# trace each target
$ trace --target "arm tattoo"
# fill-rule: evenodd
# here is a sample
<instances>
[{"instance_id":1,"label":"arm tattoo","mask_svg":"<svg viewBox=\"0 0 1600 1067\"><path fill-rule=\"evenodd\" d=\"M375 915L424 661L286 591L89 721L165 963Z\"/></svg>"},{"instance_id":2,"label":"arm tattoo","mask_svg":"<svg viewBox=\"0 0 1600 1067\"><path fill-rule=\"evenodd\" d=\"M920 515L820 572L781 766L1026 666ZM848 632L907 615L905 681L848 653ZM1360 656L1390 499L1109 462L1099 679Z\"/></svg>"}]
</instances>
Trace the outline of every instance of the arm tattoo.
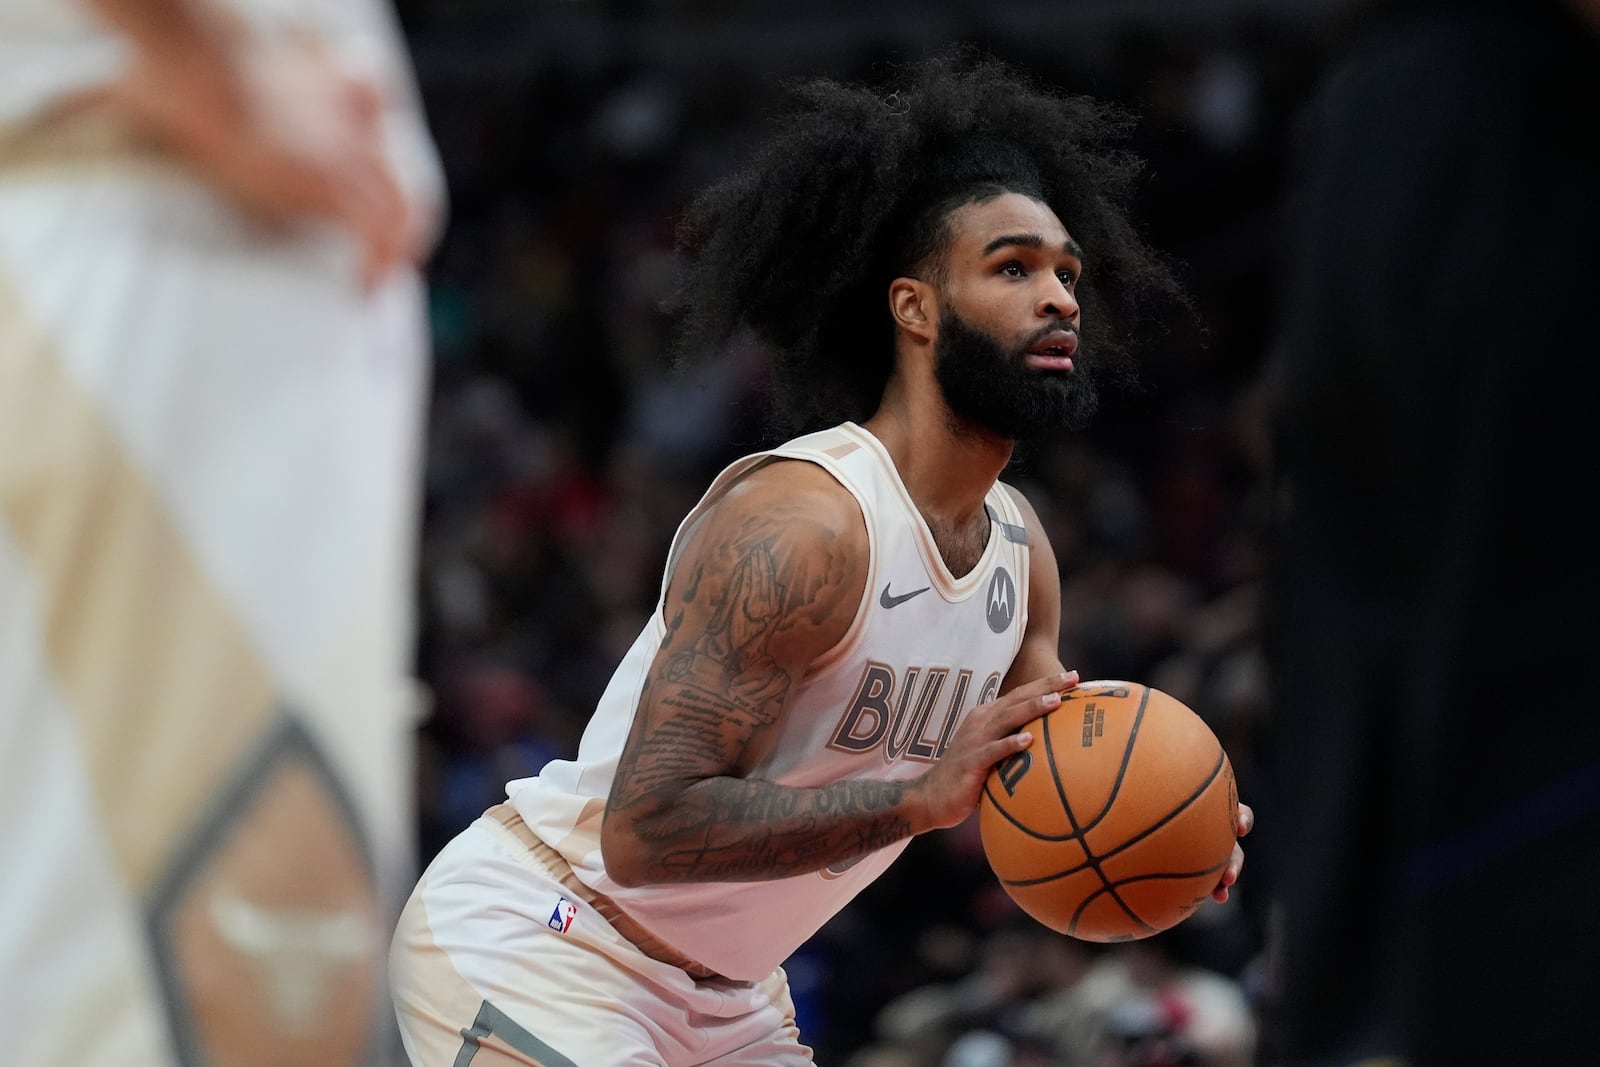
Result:
<instances>
[{"instance_id":1,"label":"arm tattoo","mask_svg":"<svg viewBox=\"0 0 1600 1067\"><path fill-rule=\"evenodd\" d=\"M835 535L792 507L745 518L742 526L697 564L680 596L683 606L672 616L615 779L607 815L627 818L633 838L648 852L651 876L659 881L756 880L807 873L881 849L910 835L912 826L899 811L907 783L850 781L803 789L742 777L745 757L777 727L805 664L785 664L776 648L784 638L829 625L855 608L848 567Z\"/></svg>"},{"instance_id":2,"label":"arm tattoo","mask_svg":"<svg viewBox=\"0 0 1600 1067\"><path fill-rule=\"evenodd\" d=\"M778 581L776 564L770 544L760 543L738 561L729 579L727 591L698 640L668 661L663 680L690 695L697 689L728 698L760 726L775 722L790 685L787 674L767 650L773 632L781 622L785 587Z\"/></svg>"},{"instance_id":3,"label":"arm tattoo","mask_svg":"<svg viewBox=\"0 0 1600 1067\"><path fill-rule=\"evenodd\" d=\"M683 792L663 817L641 836L657 850L657 876L663 881L758 880L810 873L837 862L856 859L910 836L910 823L893 811L903 795L906 783L848 781L815 788L794 788L757 780L726 777L703 780Z\"/></svg>"}]
</instances>

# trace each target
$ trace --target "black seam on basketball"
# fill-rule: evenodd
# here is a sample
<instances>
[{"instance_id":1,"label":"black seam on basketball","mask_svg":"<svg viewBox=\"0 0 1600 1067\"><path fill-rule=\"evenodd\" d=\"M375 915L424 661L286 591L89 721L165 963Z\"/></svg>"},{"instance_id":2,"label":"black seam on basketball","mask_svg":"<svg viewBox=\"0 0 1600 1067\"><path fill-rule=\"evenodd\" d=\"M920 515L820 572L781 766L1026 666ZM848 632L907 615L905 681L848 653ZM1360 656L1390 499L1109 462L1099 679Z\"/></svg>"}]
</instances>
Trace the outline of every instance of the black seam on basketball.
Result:
<instances>
[{"instance_id":1,"label":"black seam on basketball","mask_svg":"<svg viewBox=\"0 0 1600 1067\"><path fill-rule=\"evenodd\" d=\"M1165 815L1139 833L1105 852L1103 858L1110 858L1125 850L1158 830L1170 822L1196 802L1218 778L1225 764L1226 757L1219 745L1217 761L1210 775L1191 795ZM1086 853L1090 852L1086 841L1084 845Z\"/></svg>"},{"instance_id":2,"label":"black seam on basketball","mask_svg":"<svg viewBox=\"0 0 1600 1067\"><path fill-rule=\"evenodd\" d=\"M1115 780L1102 809L1090 823L1083 828L1085 833L1097 826L1109 812L1118 796L1131 761L1131 757L1147 706L1150 694L1149 686L1145 686L1124 748L1123 757Z\"/></svg>"},{"instance_id":3,"label":"black seam on basketball","mask_svg":"<svg viewBox=\"0 0 1600 1067\"><path fill-rule=\"evenodd\" d=\"M1215 876L1227 867L1227 860L1204 870L1183 873L1171 872L1139 875L1119 880L1114 883L1107 883L1103 891L1109 893L1126 914L1137 923L1148 933L1159 932L1157 928L1144 919L1124 900L1117 890L1135 884L1153 881L1189 879ZM1069 923L1069 933L1075 933L1080 918L1084 910L1102 891L1097 891L1088 896L1079 906Z\"/></svg>"},{"instance_id":4,"label":"black seam on basketball","mask_svg":"<svg viewBox=\"0 0 1600 1067\"><path fill-rule=\"evenodd\" d=\"M1216 780L1224 765L1225 755L1219 747L1218 760L1209 777L1189 797L1151 826L1101 855L1097 855L1090 849L1087 840L1080 840L1086 857L1085 861L1071 868L1035 878L1024 880L1001 879L1004 884L1022 886L1038 885L1072 875L1092 866L1108 888L1112 885L1100 868L1100 861L1113 857L1162 827L1195 803ZM1019 828L1031 833L1026 827L1012 820Z\"/></svg>"},{"instance_id":5,"label":"black seam on basketball","mask_svg":"<svg viewBox=\"0 0 1600 1067\"><path fill-rule=\"evenodd\" d=\"M1205 869L1183 872L1167 872L1145 873L1111 881L1105 878L1102 872L1103 890L1096 890L1090 897L1096 896L1105 889L1113 889L1151 880L1172 880L1198 877L1216 874L1226 869L1228 861L1224 861ZM1085 862L1072 869L1035 879L1015 879L999 878L1001 884L1010 886L1027 887L1041 884L1078 873L1088 868L1090 864Z\"/></svg>"},{"instance_id":6,"label":"black seam on basketball","mask_svg":"<svg viewBox=\"0 0 1600 1067\"><path fill-rule=\"evenodd\" d=\"M1061 801L1061 808L1072 828L1069 833L1043 833L1021 822L1007 810L990 785L990 779L984 780L984 792L991 806L1018 830L1037 841L1049 841L1054 844L1063 841L1083 841L1083 834L1072 814L1072 808L1061 789L1061 774L1056 773L1056 747L1050 739L1050 715L1046 715L1037 722L1043 732L1042 739L1045 750L1045 760L1050 766L1050 781L1056 783L1056 800ZM1008 885L1022 885L1012 880ZM1051 879L1062 875L1050 875Z\"/></svg>"},{"instance_id":7,"label":"black seam on basketball","mask_svg":"<svg viewBox=\"0 0 1600 1067\"><path fill-rule=\"evenodd\" d=\"M1085 910L1102 894L1109 894L1125 914L1148 933L1157 933L1157 929L1132 910L1130 906L1116 893L1115 889L1109 882L1105 882L1102 874L1103 887L1087 895L1074 912L1068 924L1068 933L1075 936L1079 922Z\"/></svg>"},{"instance_id":8,"label":"black seam on basketball","mask_svg":"<svg viewBox=\"0 0 1600 1067\"><path fill-rule=\"evenodd\" d=\"M1118 888L1151 881L1190 879L1215 876L1227 867L1227 860L1210 868L1198 871L1182 873L1170 873L1144 874L1120 880L1116 883L1107 885L1106 889L1129 916L1147 931L1153 933L1159 931L1131 909L1117 892ZM1100 895L1098 890L1082 903L1069 924L1069 933L1076 930L1078 919L1084 908L1094 897Z\"/></svg>"},{"instance_id":9,"label":"black seam on basketball","mask_svg":"<svg viewBox=\"0 0 1600 1067\"><path fill-rule=\"evenodd\" d=\"M1107 815L1118 795L1131 758L1132 749L1144 716L1150 693L1149 686L1144 686L1139 705L1124 748L1123 757L1115 780L1101 811L1085 826L1079 827L1066 796L1055 761L1048 716L1043 719L1046 751L1059 800L1085 856L1085 862L1070 870L1041 878L1027 884L1042 884L1091 867L1108 891L1112 886L1101 867L1101 857L1096 856L1084 836ZM1128 910L1126 904L1116 897L1119 905ZM1130 916L1143 923L1129 911Z\"/></svg>"},{"instance_id":10,"label":"black seam on basketball","mask_svg":"<svg viewBox=\"0 0 1600 1067\"><path fill-rule=\"evenodd\" d=\"M1073 821L1078 833L1085 835L1094 829L1109 813L1118 795L1130 763L1134 742L1141 726L1150 694L1149 686L1141 686L1143 691L1135 717L1125 744L1121 765L1101 810L1080 827ZM1052 760L1052 774L1057 784L1058 794L1062 790L1059 775L1055 775L1055 768ZM1062 795L1062 804L1066 806L1066 799Z\"/></svg>"},{"instance_id":11,"label":"black seam on basketball","mask_svg":"<svg viewBox=\"0 0 1600 1067\"><path fill-rule=\"evenodd\" d=\"M1068 839L1080 838L1084 828L1080 827L1065 792L1058 769L1050 726L1050 716L1046 715L1041 720L1046 758L1051 772L1051 777L1060 805L1072 828L1072 832ZM1087 844L1084 848L1087 855Z\"/></svg>"},{"instance_id":12,"label":"black seam on basketball","mask_svg":"<svg viewBox=\"0 0 1600 1067\"><path fill-rule=\"evenodd\" d=\"M999 878L1002 884L1022 887L1038 885L1057 880L1083 871L1096 864L1092 857L1074 867L1035 878L1025 879L1015 879ZM1101 877L1102 883L1107 882L1102 873Z\"/></svg>"},{"instance_id":13,"label":"black seam on basketball","mask_svg":"<svg viewBox=\"0 0 1600 1067\"><path fill-rule=\"evenodd\" d=\"M1145 873L1124 878L1112 883L1112 887L1123 887L1145 881L1162 880L1173 880L1211 876L1225 870L1227 866L1226 860L1208 868L1185 872L1165 872Z\"/></svg>"},{"instance_id":14,"label":"black seam on basketball","mask_svg":"<svg viewBox=\"0 0 1600 1067\"><path fill-rule=\"evenodd\" d=\"M1144 686L1137 711L1124 748L1123 757L1115 780L1102 809L1082 830L1085 835L1103 820L1111 809L1121 789L1150 695L1150 687ZM1106 889L1129 916L1142 924L1143 920L1133 913L1115 892L1101 865L1102 858L1094 853L1085 837L1082 847L1087 858L1088 865L1092 867ZM1075 929L1077 919L1076 914L1072 924ZM1091 894L1089 900L1097 894Z\"/></svg>"},{"instance_id":15,"label":"black seam on basketball","mask_svg":"<svg viewBox=\"0 0 1600 1067\"><path fill-rule=\"evenodd\" d=\"M1043 720L1046 738L1046 751L1055 788L1064 812L1074 829L1074 837L1086 834L1102 821L1109 812L1118 794L1130 760L1133 742L1137 735L1149 696L1149 687L1142 687L1144 691L1124 748L1123 759L1116 778L1101 810L1087 822L1080 826L1068 801L1055 759L1053 746L1050 742L1049 716Z\"/></svg>"},{"instance_id":16,"label":"black seam on basketball","mask_svg":"<svg viewBox=\"0 0 1600 1067\"><path fill-rule=\"evenodd\" d=\"M1035 830L1022 823L1007 810L992 789L987 780L984 786L984 791L991 803L992 808L1013 826L1028 836L1040 841L1056 843L1081 839L1077 831L1066 835L1048 835Z\"/></svg>"}]
</instances>

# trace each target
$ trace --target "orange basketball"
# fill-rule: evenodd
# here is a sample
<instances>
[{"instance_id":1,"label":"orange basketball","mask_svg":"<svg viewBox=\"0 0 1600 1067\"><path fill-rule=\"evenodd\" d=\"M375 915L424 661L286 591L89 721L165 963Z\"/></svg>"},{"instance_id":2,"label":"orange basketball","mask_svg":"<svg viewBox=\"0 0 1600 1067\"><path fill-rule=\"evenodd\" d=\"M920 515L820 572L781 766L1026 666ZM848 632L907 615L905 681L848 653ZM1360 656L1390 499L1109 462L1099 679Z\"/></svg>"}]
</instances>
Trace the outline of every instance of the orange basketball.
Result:
<instances>
[{"instance_id":1,"label":"orange basketball","mask_svg":"<svg viewBox=\"0 0 1600 1067\"><path fill-rule=\"evenodd\" d=\"M1191 709L1167 694L1138 683L1093 680L1065 692L1061 704L1029 725L1031 745L992 770L979 805L981 838L987 858L1001 884L1024 911L1051 929L1085 940L1103 942L1140 939L1177 925L1209 897L1227 866L1235 841L1239 802L1231 764L1213 732Z\"/></svg>"}]
</instances>

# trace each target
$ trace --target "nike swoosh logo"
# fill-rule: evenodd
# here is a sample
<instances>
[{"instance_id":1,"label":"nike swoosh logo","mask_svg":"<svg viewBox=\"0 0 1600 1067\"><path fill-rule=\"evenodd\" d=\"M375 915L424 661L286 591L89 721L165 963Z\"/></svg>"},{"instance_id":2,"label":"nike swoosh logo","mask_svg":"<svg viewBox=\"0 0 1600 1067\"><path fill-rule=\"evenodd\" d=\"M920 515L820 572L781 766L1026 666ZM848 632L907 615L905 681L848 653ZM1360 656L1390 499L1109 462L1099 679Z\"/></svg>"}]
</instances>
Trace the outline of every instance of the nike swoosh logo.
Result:
<instances>
[{"instance_id":1,"label":"nike swoosh logo","mask_svg":"<svg viewBox=\"0 0 1600 1067\"><path fill-rule=\"evenodd\" d=\"M927 591L930 587L926 586L901 595L892 595L887 583L880 596L879 602L881 607L887 609L892 608Z\"/></svg>"}]
</instances>

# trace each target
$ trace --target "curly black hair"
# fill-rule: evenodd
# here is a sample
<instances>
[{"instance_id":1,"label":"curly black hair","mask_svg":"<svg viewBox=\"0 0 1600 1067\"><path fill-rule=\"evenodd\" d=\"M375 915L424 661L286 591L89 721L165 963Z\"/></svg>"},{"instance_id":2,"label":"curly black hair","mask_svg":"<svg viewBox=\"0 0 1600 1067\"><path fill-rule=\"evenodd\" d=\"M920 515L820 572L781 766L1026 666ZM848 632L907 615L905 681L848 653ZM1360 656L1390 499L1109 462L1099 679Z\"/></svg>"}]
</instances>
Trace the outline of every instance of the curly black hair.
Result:
<instances>
[{"instance_id":1,"label":"curly black hair","mask_svg":"<svg viewBox=\"0 0 1600 1067\"><path fill-rule=\"evenodd\" d=\"M1019 192L1047 203L1086 252L1090 267L1078 293L1097 348L1125 347L1164 311L1189 306L1172 269L1139 235L1126 209L1143 163L1122 148L1135 118L1114 105L1044 86L993 58L961 48L900 67L882 86L853 85L822 77L791 83L777 129L743 166L697 197L678 227L683 274L667 309L679 315L675 354L680 363L717 352L740 331L748 331L774 353L773 430L793 432L873 413L893 366L893 331L885 294L890 280L906 273L938 281L954 209L1005 192Z\"/></svg>"}]
</instances>

